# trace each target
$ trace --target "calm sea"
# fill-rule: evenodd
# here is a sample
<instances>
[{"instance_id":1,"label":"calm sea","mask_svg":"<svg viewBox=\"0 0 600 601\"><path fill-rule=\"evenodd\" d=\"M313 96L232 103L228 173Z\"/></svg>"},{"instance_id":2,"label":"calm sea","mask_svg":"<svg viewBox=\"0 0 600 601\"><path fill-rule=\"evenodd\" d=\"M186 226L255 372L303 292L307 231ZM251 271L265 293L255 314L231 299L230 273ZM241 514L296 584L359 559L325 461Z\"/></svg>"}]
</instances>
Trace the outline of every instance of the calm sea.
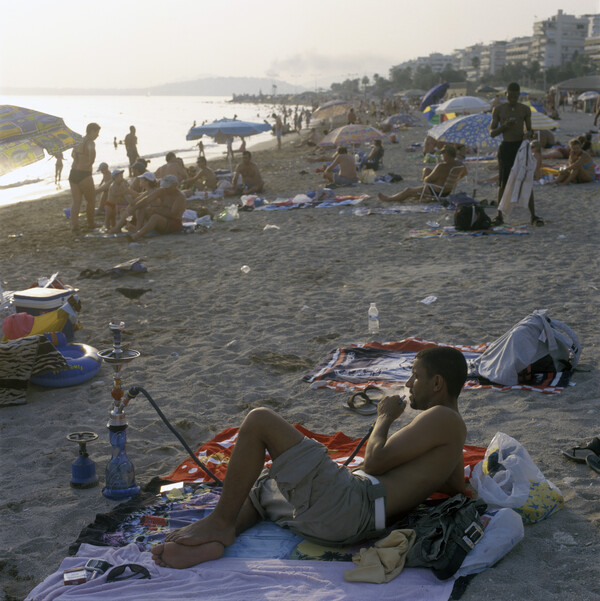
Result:
<instances>
[{"instance_id":1,"label":"calm sea","mask_svg":"<svg viewBox=\"0 0 600 601\"><path fill-rule=\"evenodd\" d=\"M274 111L273 105L237 104L229 102L227 97L172 96L0 96L0 104L10 104L37 110L61 117L69 128L83 135L88 122L97 122L102 128L96 143L97 155L95 169L100 162L107 162L111 169L128 166L128 162L124 145L120 144L115 148L113 140L122 141L132 125L136 126L139 154L150 161L149 169L154 170L164 163L164 155L169 151L173 151L187 163L192 162L198 153L195 141L189 142L184 138L195 121L197 125L223 118L233 118L236 114L238 119L261 122L269 118ZM54 183L55 159L50 157L0 177L0 206L52 195L69 188L67 179L71 164L70 149L63 153L66 159L62 175L62 188L58 189ZM221 156L226 146L216 144L213 139L203 136L203 142L207 158ZM256 143L269 139L272 135L268 132L249 138L247 144L249 149ZM96 182L100 181L99 173L94 175ZM239 145L236 139L234 148Z\"/></svg>"}]
</instances>

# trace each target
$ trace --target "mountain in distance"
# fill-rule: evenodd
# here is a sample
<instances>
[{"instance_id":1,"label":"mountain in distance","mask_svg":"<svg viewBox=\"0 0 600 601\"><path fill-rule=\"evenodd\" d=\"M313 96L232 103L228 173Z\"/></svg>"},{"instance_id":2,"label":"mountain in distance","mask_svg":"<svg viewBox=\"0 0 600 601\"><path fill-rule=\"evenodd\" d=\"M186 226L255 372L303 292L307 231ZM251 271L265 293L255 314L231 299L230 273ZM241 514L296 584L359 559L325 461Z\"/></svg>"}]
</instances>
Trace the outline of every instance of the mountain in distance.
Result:
<instances>
[{"instance_id":1,"label":"mountain in distance","mask_svg":"<svg viewBox=\"0 0 600 601\"><path fill-rule=\"evenodd\" d=\"M247 94L252 95L264 94L269 95L274 92L278 95L283 94L297 94L307 90L301 86L296 86L280 80L269 78L243 77L205 77L188 81L176 82L143 88L114 88L110 89L100 88L50 88L34 87L28 88L20 87L9 88L0 85L0 94L13 95L114 95L201 96L226 96Z\"/></svg>"}]
</instances>

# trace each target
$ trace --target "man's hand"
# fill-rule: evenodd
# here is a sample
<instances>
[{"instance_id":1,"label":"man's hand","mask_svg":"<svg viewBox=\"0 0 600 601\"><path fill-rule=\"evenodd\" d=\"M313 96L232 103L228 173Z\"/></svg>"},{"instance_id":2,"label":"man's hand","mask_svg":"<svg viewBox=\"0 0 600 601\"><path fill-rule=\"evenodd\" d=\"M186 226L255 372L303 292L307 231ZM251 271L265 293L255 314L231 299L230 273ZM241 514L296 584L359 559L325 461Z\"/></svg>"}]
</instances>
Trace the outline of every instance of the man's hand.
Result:
<instances>
[{"instance_id":1,"label":"man's hand","mask_svg":"<svg viewBox=\"0 0 600 601\"><path fill-rule=\"evenodd\" d=\"M405 395L391 395L383 398L379 403L377 407L377 416L383 418L391 423L400 417L404 411L406 407Z\"/></svg>"}]
</instances>

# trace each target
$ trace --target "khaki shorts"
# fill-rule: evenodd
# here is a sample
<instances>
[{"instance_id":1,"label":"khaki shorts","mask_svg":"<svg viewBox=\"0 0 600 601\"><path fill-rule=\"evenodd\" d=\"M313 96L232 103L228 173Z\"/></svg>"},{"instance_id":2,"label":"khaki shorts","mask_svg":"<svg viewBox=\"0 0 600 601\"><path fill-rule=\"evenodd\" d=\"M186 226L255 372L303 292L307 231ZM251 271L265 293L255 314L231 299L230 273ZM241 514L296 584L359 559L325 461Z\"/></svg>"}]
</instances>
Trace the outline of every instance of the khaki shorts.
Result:
<instances>
[{"instance_id":1,"label":"khaki shorts","mask_svg":"<svg viewBox=\"0 0 600 601\"><path fill-rule=\"evenodd\" d=\"M347 468L338 466L328 455L326 447L312 439L306 438L286 451L275 460L269 470L263 471L250 492L250 500L263 519L268 519L283 527L288 528L297 534L317 543L347 545L380 535L382 531L375 528L375 500L385 498L384 486L360 475L354 475Z\"/></svg>"}]
</instances>

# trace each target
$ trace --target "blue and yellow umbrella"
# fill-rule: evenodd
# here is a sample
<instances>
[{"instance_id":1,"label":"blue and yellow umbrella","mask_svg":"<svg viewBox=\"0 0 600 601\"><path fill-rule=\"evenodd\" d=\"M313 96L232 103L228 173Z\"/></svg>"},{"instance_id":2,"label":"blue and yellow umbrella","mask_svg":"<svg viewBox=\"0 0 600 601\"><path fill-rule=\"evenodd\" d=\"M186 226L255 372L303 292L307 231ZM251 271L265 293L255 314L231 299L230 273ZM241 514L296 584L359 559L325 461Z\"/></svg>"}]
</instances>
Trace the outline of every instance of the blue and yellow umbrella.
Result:
<instances>
[{"instance_id":1,"label":"blue and yellow umbrella","mask_svg":"<svg viewBox=\"0 0 600 601\"><path fill-rule=\"evenodd\" d=\"M0 105L0 176L20 167L33 163L44 158L44 150L50 154L55 154L73 147L82 141L82 136L69 129L61 118L29 109L12 105Z\"/></svg>"}]
</instances>

